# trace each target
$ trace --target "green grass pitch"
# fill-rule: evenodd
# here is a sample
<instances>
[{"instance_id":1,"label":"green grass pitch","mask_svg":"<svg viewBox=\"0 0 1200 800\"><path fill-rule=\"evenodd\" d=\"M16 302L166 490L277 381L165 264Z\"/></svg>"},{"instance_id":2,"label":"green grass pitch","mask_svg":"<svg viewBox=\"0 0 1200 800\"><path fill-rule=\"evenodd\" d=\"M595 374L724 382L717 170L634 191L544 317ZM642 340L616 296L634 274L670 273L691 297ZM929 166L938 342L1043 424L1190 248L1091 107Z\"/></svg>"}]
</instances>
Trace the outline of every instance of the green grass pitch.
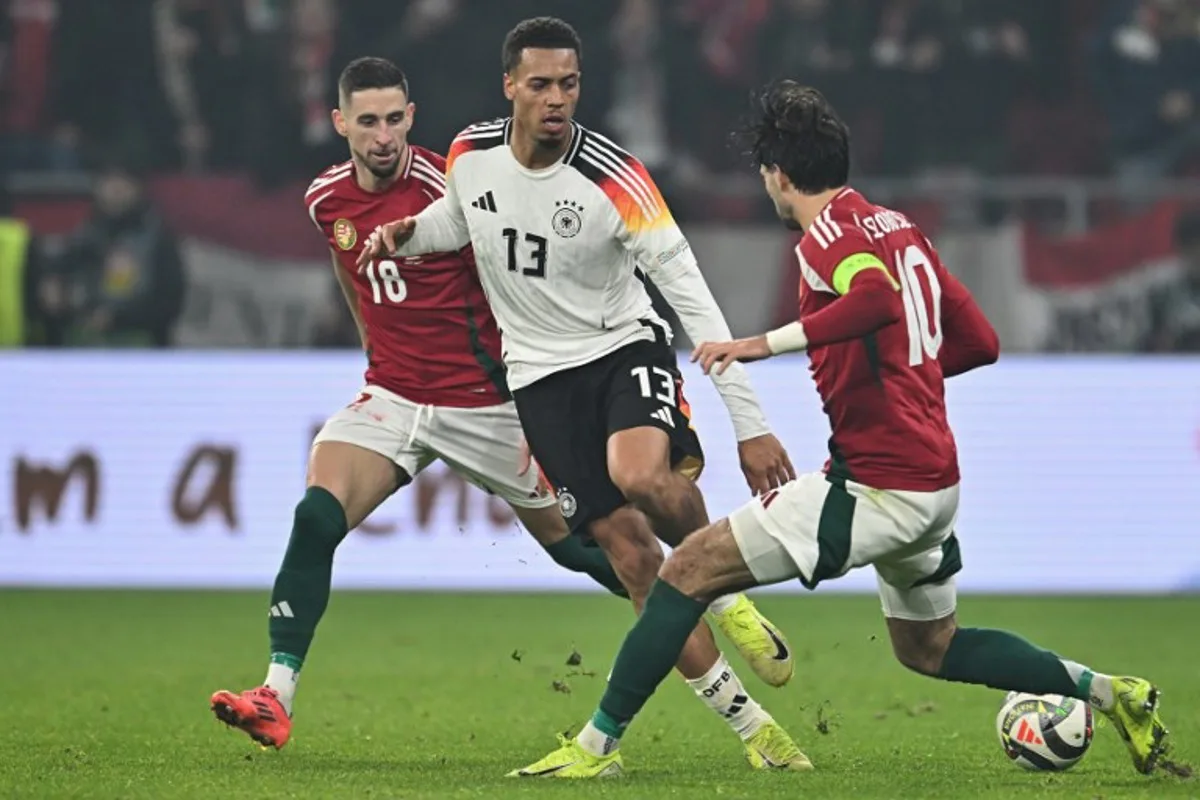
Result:
<instances>
[{"instance_id":1,"label":"green grass pitch","mask_svg":"<svg viewBox=\"0 0 1200 800\"><path fill-rule=\"evenodd\" d=\"M761 596L760 607L786 629L798 657L797 677L781 691L761 686L734 655L731 660L758 699L790 730L818 767L812 774L754 773L745 766L737 738L676 679L669 680L625 738L626 777L598 782L505 779L504 772L542 756L555 745L554 732L580 726L598 700L613 655L633 617L621 600L597 595L335 594L301 681L293 740L282 752L264 751L213 720L206 703L213 689L245 689L261 681L265 667L266 593L4 591L0 604L0 797L196 798L495 798L872 798L1200 798L1200 779L1136 775L1113 729L1099 727L1091 751L1073 771L1058 775L1029 774L1007 763L996 740L993 720L1003 697L997 691L939 683L907 673L893 661L874 597ZM960 602L960 620L973 625L1006 627L1097 669L1145 674L1160 684L1178 762L1200 762L1200 597L1105 599L967 597Z\"/></svg>"}]
</instances>

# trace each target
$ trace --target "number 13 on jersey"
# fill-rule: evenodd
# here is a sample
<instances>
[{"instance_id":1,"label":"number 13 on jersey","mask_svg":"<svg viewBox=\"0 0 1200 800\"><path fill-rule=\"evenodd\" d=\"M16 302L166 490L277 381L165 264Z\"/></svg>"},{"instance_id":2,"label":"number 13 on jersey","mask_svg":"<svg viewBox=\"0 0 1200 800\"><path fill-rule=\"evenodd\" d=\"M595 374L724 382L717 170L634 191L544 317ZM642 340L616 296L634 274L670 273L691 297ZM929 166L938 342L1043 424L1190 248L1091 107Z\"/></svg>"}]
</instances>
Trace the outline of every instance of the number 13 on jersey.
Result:
<instances>
[{"instance_id":1,"label":"number 13 on jersey","mask_svg":"<svg viewBox=\"0 0 1200 800\"><path fill-rule=\"evenodd\" d=\"M925 252L916 245L909 245L906 249L895 253L895 266L901 288L909 345L909 366L920 366L926 358L936 362L943 342L943 334L941 320L941 286L933 266ZM921 273L925 276L926 286L922 286Z\"/></svg>"}]
</instances>

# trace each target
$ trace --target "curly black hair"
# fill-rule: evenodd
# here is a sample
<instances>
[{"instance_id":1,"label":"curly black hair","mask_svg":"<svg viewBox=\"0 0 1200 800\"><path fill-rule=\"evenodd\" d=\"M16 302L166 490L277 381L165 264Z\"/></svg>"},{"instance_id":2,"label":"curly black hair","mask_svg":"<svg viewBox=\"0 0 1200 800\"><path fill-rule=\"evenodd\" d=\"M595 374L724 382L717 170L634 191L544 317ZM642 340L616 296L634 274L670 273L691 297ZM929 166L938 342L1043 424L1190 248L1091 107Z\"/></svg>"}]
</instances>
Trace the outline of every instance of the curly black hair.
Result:
<instances>
[{"instance_id":1,"label":"curly black hair","mask_svg":"<svg viewBox=\"0 0 1200 800\"><path fill-rule=\"evenodd\" d=\"M502 48L502 65L505 73L511 73L520 62L523 50L528 48L539 49L570 49L575 52L578 64L582 67L582 44L579 35L571 25L556 17L542 16L524 20L516 25L506 36Z\"/></svg>"},{"instance_id":2,"label":"curly black hair","mask_svg":"<svg viewBox=\"0 0 1200 800\"><path fill-rule=\"evenodd\" d=\"M756 165L781 170L798 190L806 194L815 194L845 185L849 179L850 161L850 129L819 91L791 80L781 80L768 85L758 94L755 113L741 135Z\"/></svg>"}]
</instances>

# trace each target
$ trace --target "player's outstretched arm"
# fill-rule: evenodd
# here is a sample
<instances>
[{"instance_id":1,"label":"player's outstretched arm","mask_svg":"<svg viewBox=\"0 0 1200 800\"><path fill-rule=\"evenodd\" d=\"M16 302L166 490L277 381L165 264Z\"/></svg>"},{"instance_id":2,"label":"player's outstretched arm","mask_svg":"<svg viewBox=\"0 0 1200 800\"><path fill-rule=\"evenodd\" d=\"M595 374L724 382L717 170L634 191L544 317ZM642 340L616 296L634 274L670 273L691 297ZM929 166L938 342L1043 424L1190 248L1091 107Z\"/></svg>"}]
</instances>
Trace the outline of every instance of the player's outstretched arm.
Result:
<instances>
[{"instance_id":1,"label":"player's outstretched arm","mask_svg":"<svg viewBox=\"0 0 1200 800\"><path fill-rule=\"evenodd\" d=\"M356 263L360 271L374 258L393 255L412 256L458 251L470 243L469 230L452 181L448 181L447 194L432 203L415 216L387 223L376 228L365 244Z\"/></svg>"},{"instance_id":2,"label":"player's outstretched arm","mask_svg":"<svg viewBox=\"0 0 1200 800\"><path fill-rule=\"evenodd\" d=\"M776 355L863 337L901 319L904 312L902 299L891 276L883 269L868 269L856 273L844 288L845 294L819 311L760 336L730 341L702 341L693 352L692 360L699 363L706 374L718 375L737 363L763 359Z\"/></svg>"},{"instance_id":3,"label":"player's outstretched arm","mask_svg":"<svg viewBox=\"0 0 1200 800\"><path fill-rule=\"evenodd\" d=\"M943 346L938 358L944 377L952 377L982 366L992 364L998 359L1000 347L998 335L966 287L948 271L942 270L940 281L942 288L942 316Z\"/></svg>"}]
</instances>

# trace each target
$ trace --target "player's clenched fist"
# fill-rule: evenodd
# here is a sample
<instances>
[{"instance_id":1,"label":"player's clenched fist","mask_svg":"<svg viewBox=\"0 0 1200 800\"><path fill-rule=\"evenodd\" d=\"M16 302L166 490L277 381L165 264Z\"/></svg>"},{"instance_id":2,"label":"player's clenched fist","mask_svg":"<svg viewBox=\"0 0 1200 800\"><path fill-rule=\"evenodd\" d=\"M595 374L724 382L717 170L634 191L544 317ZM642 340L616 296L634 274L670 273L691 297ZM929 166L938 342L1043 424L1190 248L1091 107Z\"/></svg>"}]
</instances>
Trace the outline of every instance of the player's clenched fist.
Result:
<instances>
[{"instance_id":1,"label":"player's clenched fist","mask_svg":"<svg viewBox=\"0 0 1200 800\"><path fill-rule=\"evenodd\" d=\"M763 359L772 355L765 336L756 337L723 342L704 342L695 348L690 359L693 363L698 362L706 375L715 368L715 375L722 375L730 364L738 361L745 362Z\"/></svg>"},{"instance_id":2,"label":"player's clenched fist","mask_svg":"<svg viewBox=\"0 0 1200 800\"><path fill-rule=\"evenodd\" d=\"M357 269L361 272L370 261L379 255L392 253L412 236L416 226L416 220L413 216L405 218L377 226L368 238L357 260Z\"/></svg>"}]
</instances>

